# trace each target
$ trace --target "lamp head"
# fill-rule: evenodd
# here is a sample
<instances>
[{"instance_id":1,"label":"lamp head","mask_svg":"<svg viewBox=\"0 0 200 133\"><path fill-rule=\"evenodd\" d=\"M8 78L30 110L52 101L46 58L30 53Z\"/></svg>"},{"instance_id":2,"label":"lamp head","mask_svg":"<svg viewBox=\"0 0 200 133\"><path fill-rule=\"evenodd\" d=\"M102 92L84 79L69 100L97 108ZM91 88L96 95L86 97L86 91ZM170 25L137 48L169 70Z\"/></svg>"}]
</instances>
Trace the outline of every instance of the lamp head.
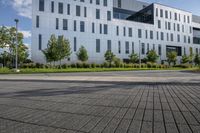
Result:
<instances>
[{"instance_id":1,"label":"lamp head","mask_svg":"<svg viewBox=\"0 0 200 133\"><path fill-rule=\"evenodd\" d=\"M17 23L20 21L17 19L13 20Z\"/></svg>"}]
</instances>

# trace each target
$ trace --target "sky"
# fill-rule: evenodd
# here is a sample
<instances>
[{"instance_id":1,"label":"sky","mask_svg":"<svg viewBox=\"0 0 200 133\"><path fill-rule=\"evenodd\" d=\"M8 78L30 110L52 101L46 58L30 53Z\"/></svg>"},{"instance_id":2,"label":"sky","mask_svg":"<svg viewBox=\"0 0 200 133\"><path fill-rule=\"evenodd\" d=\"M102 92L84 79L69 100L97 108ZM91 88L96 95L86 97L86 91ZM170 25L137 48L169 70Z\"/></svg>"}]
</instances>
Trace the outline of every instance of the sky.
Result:
<instances>
[{"instance_id":1,"label":"sky","mask_svg":"<svg viewBox=\"0 0 200 133\"><path fill-rule=\"evenodd\" d=\"M3 26L1 25L12 27L10 26L15 26L14 18L15 20L15 18L19 19L19 31L23 33L24 35L24 43L29 46L31 45L31 10L32 12L31 6L32 0L0 0L0 26ZM139 0L142 1L150 3L154 2L159 3L173 7L191 12L196 15L199 15L200 17L200 0Z\"/></svg>"}]
</instances>

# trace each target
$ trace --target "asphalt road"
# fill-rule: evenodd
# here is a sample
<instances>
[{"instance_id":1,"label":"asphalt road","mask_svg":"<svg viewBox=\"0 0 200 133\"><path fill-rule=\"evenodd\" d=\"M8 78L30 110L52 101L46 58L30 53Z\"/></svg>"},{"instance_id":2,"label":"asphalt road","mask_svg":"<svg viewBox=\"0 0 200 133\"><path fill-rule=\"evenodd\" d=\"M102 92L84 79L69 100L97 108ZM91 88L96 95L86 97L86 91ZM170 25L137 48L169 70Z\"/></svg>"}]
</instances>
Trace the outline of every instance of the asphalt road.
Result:
<instances>
[{"instance_id":1,"label":"asphalt road","mask_svg":"<svg viewBox=\"0 0 200 133\"><path fill-rule=\"evenodd\" d=\"M151 78L176 77L177 79L183 77L191 77L198 79L199 74L197 74L186 72L173 72L175 71L153 72L148 71L146 72L125 72L103 73L49 74L48 76L56 77L77 76L85 78L88 77L87 81L66 81L62 80L58 81L46 80L36 80L32 81L18 80L3 80L2 76L6 79L6 75L1 75L0 86L0 133L84 133L89 132L94 133L98 132L109 133L176 133L200 133L200 82L182 82L177 80L177 82L147 82L145 79L145 82L127 82L122 80L119 82L112 81L106 82L99 81L98 79L90 81L90 79L94 77L103 78L124 76L124 78L136 77L142 79L148 76ZM31 77L36 75L28 75ZM25 77L29 76L20 75Z\"/></svg>"}]
</instances>

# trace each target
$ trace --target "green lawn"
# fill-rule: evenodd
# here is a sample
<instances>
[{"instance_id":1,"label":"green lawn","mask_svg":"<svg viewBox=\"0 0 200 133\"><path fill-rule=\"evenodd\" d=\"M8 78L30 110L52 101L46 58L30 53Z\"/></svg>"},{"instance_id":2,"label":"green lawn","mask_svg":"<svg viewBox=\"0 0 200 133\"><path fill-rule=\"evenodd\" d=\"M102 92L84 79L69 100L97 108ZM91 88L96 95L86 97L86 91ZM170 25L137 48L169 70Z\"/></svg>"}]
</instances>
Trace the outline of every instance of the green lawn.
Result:
<instances>
[{"instance_id":1,"label":"green lawn","mask_svg":"<svg viewBox=\"0 0 200 133\"><path fill-rule=\"evenodd\" d=\"M140 68L142 69L136 68L75 68L59 69L36 69L38 68L32 69L20 69L20 73L23 74L40 73L62 73L79 72L99 72L116 71L131 71L148 70L187 70L200 71L196 68L179 68L175 67L177 68L166 68L168 69L161 68L163 69L159 68ZM14 74L15 72L13 70L6 68L1 68L0 70L0 74Z\"/></svg>"}]
</instances>

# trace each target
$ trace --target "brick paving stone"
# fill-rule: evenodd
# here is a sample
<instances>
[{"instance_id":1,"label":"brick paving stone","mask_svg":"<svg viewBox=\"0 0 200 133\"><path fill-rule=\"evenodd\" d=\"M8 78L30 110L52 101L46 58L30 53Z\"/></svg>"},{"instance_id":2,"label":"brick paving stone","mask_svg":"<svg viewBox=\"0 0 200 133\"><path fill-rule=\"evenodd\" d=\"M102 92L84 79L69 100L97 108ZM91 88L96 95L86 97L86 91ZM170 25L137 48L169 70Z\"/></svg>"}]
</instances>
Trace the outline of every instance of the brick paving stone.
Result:
<instances>
[{"instance_id":1,"label":"brick paving stone","mask_svg":"<svg viewBox=\"0 0 200 133\"><path fill-rule=\"evenodd\" d=\"M154 122L153 132L156 133L165 133L166 131L165 132L165 127L164 122Z\"/></svg>"},{"instance_id":2,"label":"brick paving stone","mask_svg":"<svg viewBox=\"0 0 200 133\"><path fill-rule=\"evenodd\" d=\"M4 82L0 81L0 133L25 133L29 132L34 133L83 133L88 132L127 133L148 133L152 132L157 133L200 133L200 84L193 84L185 83L181 84L171 83L146 83L142 84L140 83L120 84L112 82L110 83L87 83L71 82L63 83L22 82L18 83Z\"/></svg>"}]
</instances>

